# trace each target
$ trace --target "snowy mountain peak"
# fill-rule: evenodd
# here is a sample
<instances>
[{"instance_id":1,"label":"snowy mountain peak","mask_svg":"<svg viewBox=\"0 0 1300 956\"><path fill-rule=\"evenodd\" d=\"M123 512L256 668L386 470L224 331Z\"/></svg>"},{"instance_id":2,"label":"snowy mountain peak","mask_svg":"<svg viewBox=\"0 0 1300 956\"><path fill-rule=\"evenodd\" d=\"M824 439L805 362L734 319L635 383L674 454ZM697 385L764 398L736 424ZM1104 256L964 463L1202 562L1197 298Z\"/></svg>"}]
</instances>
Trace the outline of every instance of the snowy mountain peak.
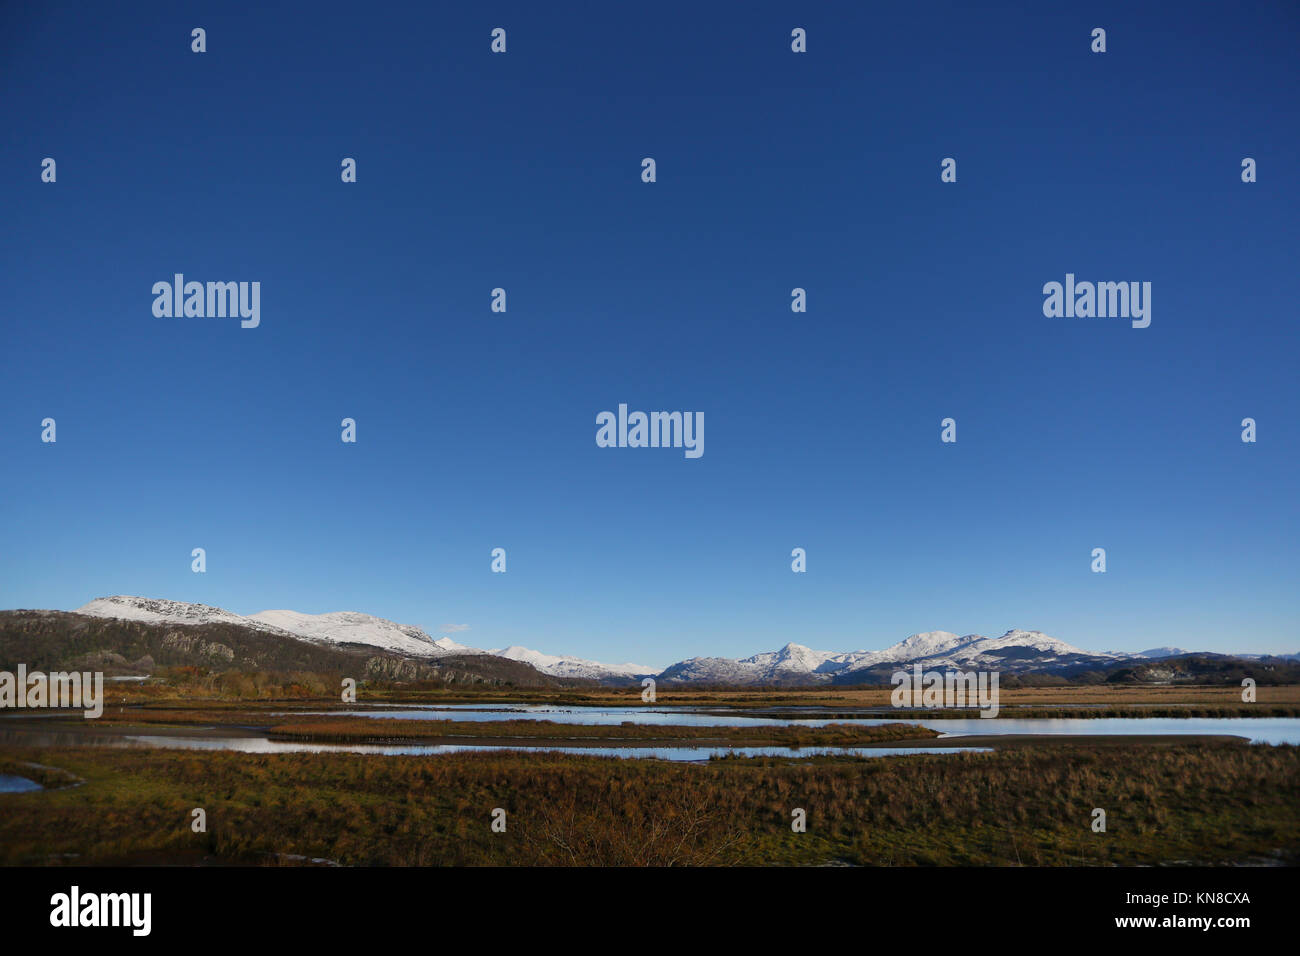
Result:
<instances>
[{"instance_id":1,"label":"snowy mountain peak","mask_svg":"<svg viewBox=\"0 0 1300 956\"><path fill-rule=\"evenodd\" d=\"M435 646L450 654L480 654L486 652L457 642L448 637L444 637L431 642Z\"/></svg>"},{"instance_id":2,"label":"snowy mountain peak","mask_svg":"<svg viewBox=\"0 0 1300 956\"><path fill-rule=\"evenodd\" d=\"M815 655L820 653L806 646L790 642L785 645L777 651L760 653L745 660L753 660L762 659L772 661L798 661L806 658L810 655Z\"/></svg>"},{"instance_id":3,"label":"snowy mountain peak","mask_svg":"<svg viewBox=\"0 0 1300 956\"><path fill-rule=\"evenodd\" d=\"M435 641L421 629L359 612L335 612L315 615L287 610L271 610L248 616L239 615L221 608L200 604L122 595L94 599L77 609L77 613L100 617L181 625L230 624L324 644L352 643L374 646L416 656L444 656L450 654L484 653L446 639Z\"/></svg>"},{"instance_id":4,"label":"snowy mountain peak","mask_svg":"<svg viewBox=\"0 0 1300 956\"><path fill-rule=\"evenodd\" d=\"M421 628L354 611L311 614L288 610L267 610L246 617L212 606L158 599L119 595L93 600L78 609L77 613L109 618L187 625L219 623L241 626L322 644L356 644L372 646L412 656L432 657L491 654L530 664L542 672L555 676L593 679L638 677L657 673L657 668L631 663L610 665L575 657L546 654L519 646L497 651L487 651L461 644L448 637L434 639Z\"/></svg>"},{"instance_id":5,"label":"snowy mountain peak","mask_svg":"<svg viewBox=\"0 0 1300 956\"><path fill-rule=\"evenodd\" d=\"M255 622L221 608L201 604L123 595L116 595L92 600L74 612L91 616L156 623L173 623L195 625L218 623L252 626L259 630L281 632L280 628L259 621Z\"/></svg>"},{"instance_id":6,"label":"snowy mountain peak","mask_svg":"<svg viewBox=\"0 0 1300 956\"><path fill-rule=\"evenodd\" d=\"M883 660L895 659L900 660L908 660L931 657L943 653L961 645L979 639L979 635L970 635L963 638L954 633L945 631L931 631L912 635L897 644L880 652Z\"/></svg>"},{"instance_id":7,"label":"snowy mountain peak","mask_svg":"<svg viewBox=\"0 0 1300 956\"><path fill-rule=\"evenodd\" d=\"M660 672L652 667L632 663L606 664L574 656L549 654L518 645L486 651L457 643L448 636L435 640L421 628L354 611L309 614L288 610L268 610L247 617L207 605L121 595L94 599L77 612L102 617L193 625L216 623L240 625L316 643L369 645L413 656L432 657L473 654L489 654L525 663L546 674L556 677L627 681L653 674L666 682L705 682L732 685L882 682L895 668L919 664L929 669L947 668L1005 670L1010 672L1100 667L1117 660L1167 657L1187 653L1178 648L1155 648L1138 653L1089 652L1036 630L1013 628L996 638L937 630L913 634L882 651L822 651L791 641L778 649L739 659L696 657L678 662Z\"/></svg>"},{"instance_id":8,"label":"snowy mountain peak","mask_svg":"<svg viewBox=\"0 0 1300 956\"><path fill-rule=\"evenodd\" d=\"M538 670L551 676L596 679L611 677L631 677L657 674L657 669L632 663L610 665L575 657L560 655L552 655L517 645L491 651L494 655L530 664Z\"/></svg>"},{"instance_id":9,"label":"snowy mountain peak","mask_svg":"<svg viewBox=\"0 0 1300 956\"><path fill-rule=\"evenodd\" d=\"M307 639L324 643L346 643L370 645L413 655L432 656L482 652L446 639L435 641L422 629L411 625L404 625L361 612L333 612L313 615L289 610L268 610L249 616L247 620L269 625Z\"/></svg>"},{"instance_id":10,"label":"snowy mountain peak","mask_svg":"<svg viewBox=\"0 0 1300 956\"><path fill-rule=\"evenodd\" d=\"M1002 637L994 639L982 639L981 650L986 651L1009 647L1028 647L1037 651L1054 653L1059 656L1084 654L1088 653L1074 646L1035 630L1010 629Z\"/></svg>"},{"instance_id":11,"label":"snowy mountain peak","mask_svg":"<svg viewBox=\"0 0 1300 956\"><path fill-rule=\"evenodd\" d=\"M881 651L823 652L791 642L776 651L760 653L739 660L711 657L692 658L669 667L661 676L665 681L731 684L880 682L888 679L891 669L918 663L928 668L992 669L1013 671L1105 663L1118 655L1087 652L1037 631L1014 628L996 639L974 634L960 636L947 630L916 633Z\"/></svg>"}]
</instances>

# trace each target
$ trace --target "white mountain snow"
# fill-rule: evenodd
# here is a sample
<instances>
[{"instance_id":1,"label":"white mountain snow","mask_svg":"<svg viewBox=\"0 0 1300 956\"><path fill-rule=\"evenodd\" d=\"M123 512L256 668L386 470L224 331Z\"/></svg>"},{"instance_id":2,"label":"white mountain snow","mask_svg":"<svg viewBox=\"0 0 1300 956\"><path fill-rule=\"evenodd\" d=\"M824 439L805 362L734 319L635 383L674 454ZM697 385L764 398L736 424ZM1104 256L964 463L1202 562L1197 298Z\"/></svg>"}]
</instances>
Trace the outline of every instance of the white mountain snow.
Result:
<instances>
[{"instance_id":1,"label":"white mountain snow","mask_svg":"<svg viewBox=\"0 0 1300 956\"><path fill-rule=\"evenodd\" d=\"M420 628L401 624L359 612L334 612L315 615L288 610L268 610L249 616L249 620L261 622L310 640L331 643L350 643L371 645L407 654L422 656L443 656L451 654L480 654L484 652L445 638L436 641Z\"/></svg>"},{"instance_id":2,"label":"white mountain snow","mask_svg":"<svg viewBox=\"0 0 1300 956\"><path fill-rule=\"evenodd\" d=\"M634 677L658 674L658 669L648 666L630 663L609 665L576 657L551 655L520 646L515 646L489 651L495 655L530 664L538 670L551 676L596 679L608 677Z\"/></svg>"},{"instance_id":3,"label":"white mountain snow","mask_svg":"<svg viewBox=\"0 0 1300 956\"><path fill-rule=\"evenodd\" d=\"M171 623L197 625L212 623L232 624L250 627L263 631L284 632L282 628L241 616L220 608L199 604L121 595L94 599L81 607L74 612L91 616L158 623Z\"/></svg>"},{"instance_id":4,"label":"white mountain snow","mask_svg":"<svg viewBox=\"0 0 1300 956\"><path fill-rule=\"evenodd\" d=\"M314 615L287 610L269 610L245 617L222 609L200 604L119 595L94 600L77 609L77 613L109 618L194 625L210 623L236 624L272 633L279 633L319 643L352 643L369 645L415 656L437 657L455 654L483 654L481 650L465 646L446 638L436 641L420 628L357 612L337 612Z\"/></svg>"},{"instance_id":5,"label":"white mountain snow","mask_svg":"<svg viewBox=\"0 0 1300 956\"><path fill-rule=\"evenodd\" d=\"M1187 655L1193 652L1181 648L1170 646L1165 646L1143 650L1127 656L1153 659Z\"/></svg>"},{"instance_id":6,"label":"white mountain snow","mask_svg":"<svg viewBox=\"0 0 1300 956\"><path fill-rule=\"evenodd\" d=\"M568 655L553 655L516 645L491 651L460 644L447 637L436 640L420 628L357 612L309 614L288 610L267 610L247 617L206 605L119 595L96 599L77 609L78 613L140 621L185 624L223 623L241 625L319 643L348 643L370 645L409 655L431 657L468 654L488 654L523 662L550 676L599 680L630 680L651 674L665 681L737 684L855 682L854 672L877 678L879 669L918 663L927 669L955 668L1018 671L1070 666L1104 666L1118 660L1172 657L1186 652L1174 647L1153 648L1139 653L1089 652L1035 630L1011 629L998 638L933 631L915 634L881 651L821 651L792 642L775 651L759 653L743 659L700 657L680 661L659 672L652 667L632 663L608 664Z\"/></svg>"},{"instance_id":7,"label":"white mountain snow","mask_svg":"<svg viewBox=\"0 0 1300 956\"><path fill-rule=\"evenodd\" d=\"M235 624L315 642L331 644L346 643L369 645L412 656L434 657L471 654L491 654L530 664L547 675L591 679L626 678L657 673L655 668L630 663L610 665L575 657L551 655L519 646L487 651L461 644L447 637L435 640L423 629L358 612L333 612L314 615L290 610L269 610L246 616L208 605L121 595L92 600L75 612L93 616L150 622L195 625L210 623Z\"/></svg>"},{"instance_id":8,"label":"white mountain snow","mask_svg":"<svg viewBox=\"0 0 1300 956\"><path fill-rule=\"evenodd\" d=\"M935 631L917 634L881 651L826 652L791 643L777 651L757 654L740 660L721 658L693 658L673 665L662 673L664 680L749 684L798 681L822 682L872 667L920 663L927 668L1004 669L1021 670L1029 668L1118 659L1121 655L1087 652L1037 631L1014 629L995 639L976 635L959 636L951 632Z\"/></svg>"}]
</instances>

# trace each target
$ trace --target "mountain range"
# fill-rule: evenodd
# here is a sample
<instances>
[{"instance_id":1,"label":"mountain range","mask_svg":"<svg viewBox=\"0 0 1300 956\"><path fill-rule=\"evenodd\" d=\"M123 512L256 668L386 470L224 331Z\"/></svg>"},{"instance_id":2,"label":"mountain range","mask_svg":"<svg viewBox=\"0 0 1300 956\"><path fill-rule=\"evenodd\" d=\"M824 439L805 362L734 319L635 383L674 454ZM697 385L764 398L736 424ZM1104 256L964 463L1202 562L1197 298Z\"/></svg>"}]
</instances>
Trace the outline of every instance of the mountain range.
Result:
<instances>
[{"instance_id":1,"label":"mountain range","mask_svg":"<svg viewBox=\"0 0 1300 956\"><path fill-rule=\"evenodd\" d=\"M460 657L470 655L494 656L527 664L544 674L556 677L594 680L625 679L653 674L655 669L634 664L605 664L570 656L551 655L520 646L486 650L463 645L447 637L435 639L419 627L401 624L369 614L347 611L313 615L289 610L270 610L244 616L213 606L167 600L121 595L94 599L73 612L96 617L156 623L183 624L230 624L324 645L365 645L408 656L427 658Z\"/></svg>"},{"instance_id":2,"label":"mountain range","mask_svg":"<svg viewBox=\"0 0 1300 956\"><path fill-rule=\"evenodd\" d=\"M682 660L661 670L630 663L613 665L571 656L550 654L520 646L484 650L445 638L435 639L420 628L357 612L310 614L287 610L270 610L247 616L200 604L120 595L92 600L74 613L95 617L181 625L230 624L319 645L378 648L404 656L433 659L453 657L460 661L478 654L523 663L550 677L626 683L649 675L664 683L700 683L738 685L782 685L886 683L897 668L919 664L925 669L995 670L1012 673L1046 672L1066 673L1113 668L1129 660L1135 664L1191 653L1177 647L1159 647L1136 653L1087 651L1035 630L1010 629L998 638L936 631L915 634L882 651L820 651L792 642L779 649L740 659L699 657Z\"/></svg>"}]
</instances>

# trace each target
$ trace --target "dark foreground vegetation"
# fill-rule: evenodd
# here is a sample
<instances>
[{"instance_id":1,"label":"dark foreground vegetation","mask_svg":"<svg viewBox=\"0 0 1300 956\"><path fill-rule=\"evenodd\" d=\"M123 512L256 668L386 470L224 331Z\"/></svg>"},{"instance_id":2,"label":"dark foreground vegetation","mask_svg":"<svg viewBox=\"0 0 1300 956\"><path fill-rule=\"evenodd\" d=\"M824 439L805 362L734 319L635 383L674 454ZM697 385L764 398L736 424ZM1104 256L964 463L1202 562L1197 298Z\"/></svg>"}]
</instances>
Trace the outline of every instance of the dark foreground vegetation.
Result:
<instances>
[{"instance_id":1,"label":"dark foreground vegetation","mask_svg":"<svg viewBox=\"0 0 1300 956\"><path fill-rule=\"evenodd\" d=\"M731 758L690 765L552 754L484 753L399 758L340 754L263 755L161 750L0 748L0 767L55 766L85 783L58 791L0 795L0 864L113 863L271 863L320 858L348 865L547 865L819 864L837 861L869 865L1071 865L1296 862L1300 847L1300 749L1291 746L1195 745L1167 747L1044 747L975 754L788 760ZM495 807L507 811L507 832L493 833L490 824ZM807 811L807 833L791 832L791 811ZM206 810L207 833L191 831L191 810ZM1106 833L1091 831L1094 807L1106 810Z\"/></svg>"}]
</instances>

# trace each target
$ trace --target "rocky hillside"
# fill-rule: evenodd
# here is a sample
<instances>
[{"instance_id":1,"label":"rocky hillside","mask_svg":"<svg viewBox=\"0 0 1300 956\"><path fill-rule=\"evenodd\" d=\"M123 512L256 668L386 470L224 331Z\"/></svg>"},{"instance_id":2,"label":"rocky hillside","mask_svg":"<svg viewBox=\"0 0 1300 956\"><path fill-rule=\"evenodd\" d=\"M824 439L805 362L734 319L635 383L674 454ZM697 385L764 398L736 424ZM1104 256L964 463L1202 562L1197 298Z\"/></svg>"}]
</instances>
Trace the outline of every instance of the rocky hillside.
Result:
<instances>
[{"instance_id":1,"label":"rocky hillside","mask_svg":"<svg viewBox=\"0 0 1300 956\"><path fill-rule=\"evenodd\" d=\"M573 683L544 674L525 663L485 654L448 654L435 658L408 656L396 651L357 644L326 644L301 639L277 629L261 629L240 623L216 622L190 624L96 617L72 612L41 610L0 611L0 670L13 671L21 662L30 670L97 670L111 676L150 674L165 667L195 666L217 671L315 672L351 676L359 679L472 681L526 687L558 687Z\"/></svg>"}]
</instances>

